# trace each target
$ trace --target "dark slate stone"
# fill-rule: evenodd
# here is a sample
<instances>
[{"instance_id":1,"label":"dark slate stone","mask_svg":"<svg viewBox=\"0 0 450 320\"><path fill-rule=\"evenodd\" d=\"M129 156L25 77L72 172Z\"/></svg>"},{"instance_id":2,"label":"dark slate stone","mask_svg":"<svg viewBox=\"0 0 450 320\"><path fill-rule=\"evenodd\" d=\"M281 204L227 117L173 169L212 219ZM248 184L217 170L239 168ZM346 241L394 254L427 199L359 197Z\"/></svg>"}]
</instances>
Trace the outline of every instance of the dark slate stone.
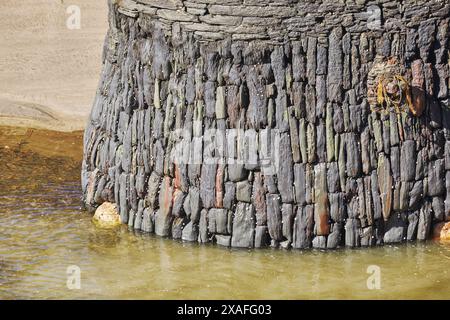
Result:
<instances>
[{"instance_id":1,"label":"dark slate stone","mask_svg":"<svg viewBox=\"0 0 450 320\"><path fill-rule=\"evenodd\" d=\"M432 202L432 208L434 215L434 221L444 221L445 216L445 212L444 199L441 197L433 197Z\"/></svg>"},{"instance_id":2,"label":"dark slate stone","mask_svg":"<svg viewBox=\"0 0 450 320\"><path fill-rule=\"evenodd\" d=\"M441 160L436 160L428 163L428 195L432 197L444 195L445 191L445 180L444 159L439 159Z\"/></svg>"},{"instance_id":3,"label":"dark slate stone","mask_svg":"<svg viewBox=\"0 0 450 320\"><path fill-rule=\"evenodd\" d=\"M206 243L210 241L209 234L208 226L209 224L208 210L206 209L202 209L200 213L199 227L198 238L198 242L201 243Z\"/></svg>"},{"instance_id":4,"label":"dark slate stone","mask_svg":"<svg viewBox=\"0 0 450 320\"><path fill-rule=\"evenodd\" d=\"M198 240L199 236L199 226L191 221L183 228L182 233L182 239L183 241L194 242Z\"/></svg>"},{"instance_id":5,"label":"dark slate stone","mask_svg":"<svg viewBox=\"0 0 450 320\"><path fill-rule=\"evenodd\" d=\"M267 220L267 224L270 236L273 240L278 241L283 240L282 227L281 201L280 195L276 194L266 194Z\"/></svg>"},{"instance_id":6,"label":"dark slate stone","mask_svg":"<svg viewBox=\"0 0 450 320\"><path fill-rule=\"evenodd\" d=\"M203 207L208 209L214 207L215 203L215 194L216 174L217 166L214 164L204 164L202 166L201 175L200 194L203 206Z\"/></svg>"},{"instance_id":7,"label":"dark slate stone","mask_svg":"<svg viewBox=\"0 0 450 320\"><path fill-rule=\"evenodd\" d=\"M175 217L173 221L171 230L173 239L182 239L182 232L184 228L188 221L187 221L185 217Z\"/></svg>"},{"instance_id":8,"label":"dark slate stone","mask_svg":"<svg viewBox=\"0 0 450 320\"><path fill-rule=\"evenodd\" d=\"M328 190L331 194L332 193L340 192L340 181L338 163L336 162L332 162L328 164L327 177L327 182Z\"/></svg>"},{"instance_id":9,"label":"dark slate stone","mask_svg":"<svg viewBox=\"0 0 450 320\"><path fill-rule=\"evenodd\" d=\"M305 164L295 164L294 167L294 175L295 197L295 201L298 205L302 206L306 205L306 183Z\"/></svg>"},{"instance_id":10,"label":"dark slate stone","mask_svg":"<svg viewBox=\"0 0 450 320\"><path fill-rule=\"evenodd\" d=\"M402 143L401 150L400 166L401 180L411 182L409 181L414 181L415 177L416 169L416 142L412 140L407 140Z\"/></svg>"},{"instance_id":11,"label":"dark slate stone","mask_svg":"<svg viewBox=\"0 0 450 320\"><path fill-rule=\"evenodd\" d=\"M415 212L408 214L408 221L407 236L407 240L409 241L416 240L417 235L417 231L419 218L419 214Z\"/></svg>"},{"instance_id":12,"label":"dark slate stone","mask_svg":"<svg viewBox=\"0 0 450 320\"><path fill-rule=\"evenodd\" d=\"M360 223L358 219L349 218L346 222L345 227L345 245L352 248L361 246L360 245Z\"/></svg>"},{"instance_id":13,"label":"dark slate stone","mask_svg":"<svg viewBox=\"0 0 450 320\"><path fill-rule=\"evenodd\" d=\"M378 186L378 181L377 172L373 171L371 175L371 192L373 203L373 216L374 220L379 219L382 217L382 207Z\"/></svg>"},{"instance_id":14,"label":"dark slate stone","mask_svg":"<svg viewBox=\"0 0 450 320\"><path fill-rule=\"evenodd\" d=\"M310 205L306 205L308 206L298 208L296 217L294 221L293 236L293 248L299 249L303 249L310 248L313 234L314 224L314 206Z\"/></svg>"},{"instance_id":15,"label":"dark slate stone","mask_svg":"<svg viewBox=\"0 0 450 320\"><path fill-rule=\"evenodd\" d=\"M282 216L282 236L290 242L294 241L293 240L293 233L294 209L292 204L282 204L281 212Z\"/></svg>"},{"instance_id":16,"label":"dark slate stone","mask_svg":"<svg viewBox=\"0 0 450 320\"><path fill-rule=\"evenodd\" d=\"M317 235L321 236L325 236L329 234L330 230L329 220L330 218L330 212L328 196L326 176L326 164L322 163L315 166L314 171L314 198L315 226Z\"/></svg>"},{"instance_id":17,"label":"dark slate stone","mask_svg":"<svg viewBox=\"0 0 450 320\"><path fill-rule=\"evenodd\" d=\"M363 227L361 234L361 246L364 247L369 247L374 245L375 243L375 239L374 234L373 236L374 231L372 226L368 226L364 228Z\"/></svg>"},{"instance_id":18,"label":"dark slate stone","mask_svg":"<svg viewBox=\"0 0 450 320\"><path fill-rule=\"evenodd\" d=\"M393 147L391 147L390 153L391 169L394 180L399 180L400 178L401 171L406 171L403 169L403 165L401 165L400 156L400 148L397 146ZM403 176L401 181L405 181L407 180L403 180Z\"/></svg>"},{"instance_id":19,"label":"dark slate stone","mask_svg":"<svg viewBox=\"0 0 450 320\"><path fill-rule=\"evenodd\" d=\"M239 202L236 207L235 213L233 217L233 225L231 245L232 247L249 248L253 248L254 244L255 232L255 217L254 206L251 204Z\"/></svg>"},{"instance_id":20,"label":"dark slate stone","mask_svg":"<svg viewBox=\"0 0 450 320\"><path fill-rule=\"evenodd\" d=\"M326 249L327 245L327 237L325 236L315 236L312 242L312 247L316 249Z\"/></svg>"},{"instance_id":21,"label":"dark slate stone","mask_svg":"<svg viewBox=\"0 0 450 320\"><path fill-rule=\"evenodd\" d=\"M173 195L173 190L171 184L171 180L169 177L165 177L162 181L161 184L159 196L159 203L160 207L156 214L155 221L155 231L156 235L165 237L170 235L171 227L173 219L172 213Z\"/></svg>"},{"instance_id":22,"label":"dark slate stone","mask_svg":"<svg viewBox=\"0 0 450 320\"><path fill-rule=\"evenodd\" d=\"M270 242L270 237L269 233L268 228L267 226L258 226L256 227L255 240L255 248L264 248L268 246Z\"/></svg>"},{"instance_id":23,"label":"dark slate stone","mask_svg":"<svg viewBox=\"0 0 450 320\"><path fill-rule=\"evenodd\" d=\"M278 178L278 189L283 203L293 203L293 165L292 154L290 146L290 138L288 133L283 133L280 135L279 148L279 154L278 152L279 159L278 170L277 174Z\"/></svg>"},{"instance_id":24,"label":"dark slate stone","mask_svg":"<svg viewBox=\"0 0 450 320\"><path fill-rule=\"evenodd\" d=\"M252 190L252 184L248 181L241 181L236 183L236 197L237 201L245 202L249 203L251 202Z\"/></svg>"},{"instance_id":25,"label":"dark slate stone","mask_svg":"<svg viewBox=\"0 0 450 320\"><path fill-rule=\"evenodd\" d=\"M358 140L356 134L352 133L345 134L346 158L346 165L347 175L350 177L356 177L360 175L361 171L361 154L359 145Z\"/></svg>"},{"instance_id":26,"label":"dark slate stone","mask_svg":"<svg viewBox=\"0 0 450 320\"><path fill-rule=\"evenodd\" d=\"M417 209L420 205L424 195L424 188L423 183L422 181L418 181L414 183L413 187L410 192L409 205L410 209Z\"/></svg>"},{"instance_id":27,"label":"dark slate stone","mask_svg":"<svg viewBox=\"0 0 450 320\"><path fill-rule=\"evenodd\" d=\"M230 247L231 245L231 241L232 237L229 235L217 235L219 234L215 235L215 239L218 246L219 245L225 247Z\"/></svg>"},{"instance_id":28,"label":"dark slate stone","mask_svg":"<svg viewBox=\"0 0 450 320\"><path fill-rule=\"evenodd\" d=\"M341 40L343 31L341 27L336 27L338 28L333 29L329 37L328 62L328 76L327 80L328 86L328 96L330 101L338 102L342 101L343 63L342 42Z\"/></svg>"},{"instance_id":29,"label":"dark slate stone","mask_svg":"<svg viewBox=\"0 0 450 320\"><path fill-rule=\"evenodd\" d=\"M183 208L184 202L186 195L180 190L175 190L173 196L173 205L172 214L176 217L181 217L185 216L185 214Z\"/></svg>"},{"instance_id":30,"label":"dark slate stone","mask_svg":"<svg viewBox=\"0 0 450 320\"><path fill-rule=\"evenodd\" d=\"M266 201L265 196L264 181L263 176L260 172L256 172L254 178L252 194L252 202L255 206L256 222L258 226L263 226L267 224Z\"/></svg>"},{"instance_id":31,"label":"dark slate stone","mask_svg":"<svg viewBox=\"0 0 450 320\"><path fill-rule=\"evenodd\" d=\"M148 208L145 208L143 212L143 216L141 226L141 230L144 232L149 233L153 233L154 231L154 215L152 211Z\"/></svg>"},{"instance_id":32,"label":"dark slate stone","mask_svg":"<svg viewBox=\"0 0 450 320\"><path fill-rule=\"evenodd\" d=\"M386 223L385 230L384 239L384 243L399 243L405 240L407 231L407 227L406 216L403 214L392 214Z\"/></svg>"},{"instance_id":33,"label":"dark slate stone","mask_svg":"<svg viewBox=\"0 0 450 320\"><path fill-rule=\"evenodd\" d=\"M427 240L430 234L431 228L432 218L433 214L431 206L432 205L428 202L424 202L420 210L419 215L419 219L417 235L417 239L420 240Z\"/></svg>"},{"instance_id":34,"label":"dark slate stone","mask_svg":"<svg viewBox=\"0 0 450 320\"><path fill-rule=\"evenodd\" d=\"M333 223L331 227L331 232L328 236L327 239L327 249L335 249L339 247L341 245L342 239L343 226L342 223Z\"/></svg>"},{"instance_id":35,"label":"dark slate stone","mask_svg":"<svg viewBox=\"0 0 450 320\"><path fill-rule=\"evenodd\" d=\"M200 212L202 208L202 206L199 189L195 187L191 187L189 190L189 195L190 215L190 220L194 222L194 223L198 223L200 219Z\"/></svg>"},{"instance_id":36,"label":"dark slate stone","mask_svg":"<svg viewBox=\"0 0 450 320\"><path fill-rule=\"evenodd\" d=\"M233 182L226 182L225 185L225 192L223 200L223 204L224 208L226 208L230 210L234 208L233 207L235 200L236 188L236 184Z\"/></svg>"}]
</instances>

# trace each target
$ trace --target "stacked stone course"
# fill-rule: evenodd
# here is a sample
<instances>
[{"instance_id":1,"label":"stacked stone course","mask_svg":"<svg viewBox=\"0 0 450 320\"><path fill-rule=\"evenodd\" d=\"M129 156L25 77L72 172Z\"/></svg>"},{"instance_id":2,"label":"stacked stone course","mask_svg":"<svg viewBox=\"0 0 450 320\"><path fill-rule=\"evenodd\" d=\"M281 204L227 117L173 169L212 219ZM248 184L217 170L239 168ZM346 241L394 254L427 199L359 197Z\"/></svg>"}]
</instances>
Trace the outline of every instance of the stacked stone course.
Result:
<instances>
[{"instance_id":1,"label":"stacked stone course","mask_svg":"<svg viewBox=\"0 0 450 320\"><path fill-rule=\"evenodd\" d=\"M446 0L367 1L363 0L257 0L120 0L110 2L110 28L105 41L103 70L97 95L86 132L82 179L85 205L92 210L107 200L118 204L122 221L135 229L185 241L212 242L229 247L261 248L267 246L302 249L309 248L332 249L343 246L359 247L428 239L433 224L450 220L450 173L449 40L450 2ZM412 85L424 93L425 111L419 118L408 112L374 112L367 99L369 73L375 61L398 57ZM225 133L229 129L241 129L249 139L237 144L235 154L250 150L256 161L249 163L230 162L204 163L209 151L204 142L204 133L212 129ZM263 163L263 142L273 130L280 134L277 155L281 160L275 174L266 172ZM180 164L170 156L180 139L179 128L194 141L189 155L199 160Z\"/></svg>"}]
</instances>

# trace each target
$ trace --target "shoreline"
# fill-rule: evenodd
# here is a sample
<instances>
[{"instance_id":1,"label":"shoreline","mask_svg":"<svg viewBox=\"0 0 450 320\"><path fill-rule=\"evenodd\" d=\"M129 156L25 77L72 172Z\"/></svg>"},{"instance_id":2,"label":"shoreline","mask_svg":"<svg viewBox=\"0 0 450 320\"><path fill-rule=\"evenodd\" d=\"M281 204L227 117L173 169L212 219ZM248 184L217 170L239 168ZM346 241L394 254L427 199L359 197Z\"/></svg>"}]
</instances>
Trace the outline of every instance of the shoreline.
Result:
<instances>
[{"instance_id":1,"label":"shoreline","mask_svg":"<svg viewBox=\"0 0 450 320\"><path fill-rule=\"evenodd\" d=\"M0 127L16 127L38 129L62 132L72 132L81 131L85 129L87 123L88 115L79 115L71 116L48 107L34 103L12 100L5 98L0 98Z\"/></svg>"}]
</instances>

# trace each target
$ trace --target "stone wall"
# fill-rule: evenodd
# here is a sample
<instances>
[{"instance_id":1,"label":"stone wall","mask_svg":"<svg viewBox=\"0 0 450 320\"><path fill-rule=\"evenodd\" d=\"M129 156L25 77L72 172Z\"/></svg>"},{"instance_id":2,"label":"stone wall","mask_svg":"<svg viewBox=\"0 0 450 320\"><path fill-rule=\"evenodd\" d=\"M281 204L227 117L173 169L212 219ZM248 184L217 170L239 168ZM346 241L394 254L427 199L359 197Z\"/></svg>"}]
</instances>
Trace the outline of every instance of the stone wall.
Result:
<instances>
[{"instance_id":1,"label":"stone wall","mask_svg":"<svg viewBox=\"0 0 450 320\"><path fill-rule=\"evenodd\" d=\"M448 0L425 1L305 0L189 0L124 0L110 2L110 27L105 43L103 73L86 133L82 178L85 205L92 210L105 201L118 203L122 220L132 228L178 239L236 247L328 248L369 246L430 238L430 230L435 223L450 219L450 178L449 33L450 4ZM393 62L407 84L396 91L391 84L379 85L384 75L377 72ZM380 94L400 96L395 108Z\"/></svg>"}]
</instances>

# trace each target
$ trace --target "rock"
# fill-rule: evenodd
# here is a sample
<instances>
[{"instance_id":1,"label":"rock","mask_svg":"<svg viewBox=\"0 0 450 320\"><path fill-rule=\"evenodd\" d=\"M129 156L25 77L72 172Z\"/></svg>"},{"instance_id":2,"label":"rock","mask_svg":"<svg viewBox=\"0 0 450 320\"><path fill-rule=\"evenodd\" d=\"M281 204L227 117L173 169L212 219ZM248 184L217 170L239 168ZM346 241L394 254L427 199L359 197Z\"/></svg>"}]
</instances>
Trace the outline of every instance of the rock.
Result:
<instances>
[{"instance_id":1,"label":"rock","mask_svg":"<svg viewBox=\"0 0 450 320\"><path fill-rule=\"evenodd\" d=\"M343 227L341 223L336 223L332 226L331 230L332 230L330 234L328 235L327 239L327 243L326 245L327 249L334 249L338 248L341 244L342 240L342 232Z\"/></svg>"},{"instance_id":2,"label":"rock","mask_svg":"<svg viewBox=\"0 0 450 320\"><path fill-rule=\"evenodd\" d=\"M155 218L155 231L156 235L165 237L170 235L170 232L173 218L172 214L173 194L173 190L171 184L171 180L169 177L165 177L161 184L159 198L160 209L157 212Z\"/></svg>"},{"instance_id":3,"label":"rock","mask_svg":"<svg viewBox=\"0 0 450 320\"><path fill-rule=\"evenodd\" d=\"M433 238L434 240L438 240L444 242L450 242L450 222L442 222L437 224L436 224L433 229Z\"/></svg>"},{"instance_id":4,"label":"rock","mask_svg":"<svg viewBox=\"0 0 450 320\"><path fill-rule=\"evenodd\" d=\"M278 172L278 189L280 193L281 197L283 203L289 203L293 202L293 177L293 163L289 134L283 132L280 137L279 146L279 151L278 155L279 159Z\"/></svg>"},{"instance_id":5,"label":"rock","mask_svg":"<svg viewBox=\"0 0 450 320\"><path fill-rule=\"evenodd\" d=\"M227 235L215 235L215 237L217 245L223 246L226 247L230 247L231 245L231 236Z\"/></svg>"},{"instance_id":6,"label":"rock","mask_svg":"<svg viewBox=\"0 0 450 320\"><path fill-rule=\"evenodd\" d=\"M103 228L113 228L121 225L122 221L120 216L118 212L117 205L109 202L105 202L97 208L93 217L93 221L96 226Z\"/></svg>"},{"instance_id":7,"label":"rock","mask_svg":"<svg viewBox=\"0 0 450 320\"><path fill-rule=\"evenodd\" d=\"M270 242L270 238L268 228L267 226L258 226L256 227L255 238L255 248L264 248L268 246Z\"/></svg>"},{"instance_id":8,"label":"rock","mask_svg":"<svg viewBox=\"0 0 450 320\"><path fill-rule=\"evenodd\" d=\"M338 1L326 3L310 1L200 0L196 1L124 0L111 5L110 30L106 38L103 72L86 131L82 176L83 201L89 210L106 201L116 203L122 222L142 231L203 243L214 241L225 246L291 248L326 248L370 246L416 239L427 240L434 224L450 220L450 122L448 78L448 1L434 1L430 6L423 0L409 2L399 9L392 1L382 1L383 21L375 27L368 22L365 7L370 1ZM403 83L403 77L410 88L399 88Z\"/></svg>"},{"instance_id":9,"label":"rock","mask_svg":"<svg viewBox=\"0 0 450 320\"><path fill-rule=\"evenodd\" d=\"M276 241L280 241L283 239L282 230L282 224L281 203L281 199L280 195L276 194L267 194L266 198L267 218L267 224L269 232L271 239Z\"/></svg>"},{"instance_id":10,"label":"rock","mask_svg":"<svg viewBox=\"0 0 450 320\"><path fill-rule=\"evenodd\" d=\"M314 201L315 205L314 207L315 217L315 225L316 231L318 236L325 236L329 234L330 230L329 220L330 218L329 204L327 187L326 174L326 164L320 164L315 166L315 170L314 193L315 197Z\"/></svg>"},{"instance_id":11,"label":"rock","mask_svg":"<svg viewBox=\"0 0 450 320\"><path fill-rule=\"evenodd\" d=\"M237 201L240 201L249 203L251 202L252 190L252 185L247 181L241 181L236 183L236 197Z\"/></svg>"},{"instance_id":12,"label":"rock","mask_svg":"<svg viewBox=\"0 0 450 320\"><path fill-rule=\"evenodd\" d=\"M233 217L233 225L231 245L232 247L245 248L253 248L254 244L255 234L255 220L254 205L240 202L237 205L235 213Z\"/></svg>"},{"instance_id":13,"label":"rock","mask_svg":"<svg viewBox=\"0 0 450 320\"><path fill-rule=\"evenodd\" d=\"M347 221L345 225L345 244L346 246L352 248L361 246L360 245L360 233L359 235L360 225L359 220L355 219L347 219Z\"/></svg>"},{"instance_id":14,"label":"rock","mask_svg":"<svg viewBox=\"0 0 450 320\"><path fill-rule=\"evenodd\" d=\"M433 161L428 164L428 190L427 194L432 197L440 196L445 193L445 179L444 160L443 159L439 160Z\"/></svg>"},{"instance_id":15,"label":"rock","mask_svg":"<svg viewBox=\"0 0 450 320\"><path fill-rule=\"evenodd\" d=\"M425 202L420 210L419 217L417 236L418 241L419 240L427 240L429 236L431 230L432 212L431 205L429 202Z\"/></svg>"},{"instance_id":16,"label":"rock","mask_svg":"<svg viewBox=\"0 0 450 320\"><path fill-rule=\"evenodd\" d=\"M200 213L199 227L198 240L199 243L206 243L210 241L208 228L209 222L208 212L207 209L202 209Z\"/></svg>"},{"instance_id":17,"label":"rock","mask_svg":"<svg viewBox=\"0 0 450 320\"><path fill-rule=\"evenodd\" d=\"M383 217L386 222L388 220L391 213L393 200L392 188L393 186L393 181L390 168L390 164L389 160L382 154L380 154L378 162L378 167L377 171L378 179L378 185L380 192L380 196L381 200Z\"/></svg>"},{"instance_id":18,"label":"rock","mask_svg":"<svg viewBox=\"0 0 450 320\"><path fill-rule=\"evenodd\" d=\"M312 244L313 248L318 249L326 249L327 243L327 238L324 236L317 236L313 239Z\"/></svg>"},{"instance_id":19,"label":"rock","mask_svg":"<svg viewBox=\"0 0 450 320\"><path fill-rule=\"evenodd\" d=\"M297 249L303 249L310 248L312 239L314 224L314 207L311 205L304 207L298 207L297 214L294 220L293 235L293 247Z\"/></svg>"},{"instance_id":20,"label":"rock","mask_svg":"<svg viewBox=\"0 0 450 320\"><path fill-rule=\"evenodd\" d=\"M152 211L148 208L145 208L143 212L143 216L141 226L141 230L144 232L149 233L153 233L154 231L154 215Z\"/></svg>"},{"instance_id":21,"label":"rock","mask_svg":"<svg viewBox=\"0 0 450 320\"><path fill-rule=\"evenodd\" d=\"M182 233L182 240L185 241L190 242L194 242L198 240L199 234L199 230L198 225L191 221L183 228Z\"/></svg>"},{"instance_id":22,"label":"rock","mask_svg":"<svg viewBox=\"0 0 450 320\"><path fill-rule=\"evenodd\" d=\"M405 240L406 238L407 229L407 225L404 218L401 214L397 214L399 215L392 215L387 222L385 227L384 242L387 243L399 243Z\"/></svg>"},{"instance_id":23,"label":"rock","mask_svg":"<svg viewBox=\"0 0 450 320\"><path fill-rule=\"evenodd\" d=\"M409 140L404 142L403 143L401 148L400 167L400 172L401 180L411 182L409 181L414 181L415 177L416 167L416 145L415 141Z\"/></svg>"}]
</instances>

